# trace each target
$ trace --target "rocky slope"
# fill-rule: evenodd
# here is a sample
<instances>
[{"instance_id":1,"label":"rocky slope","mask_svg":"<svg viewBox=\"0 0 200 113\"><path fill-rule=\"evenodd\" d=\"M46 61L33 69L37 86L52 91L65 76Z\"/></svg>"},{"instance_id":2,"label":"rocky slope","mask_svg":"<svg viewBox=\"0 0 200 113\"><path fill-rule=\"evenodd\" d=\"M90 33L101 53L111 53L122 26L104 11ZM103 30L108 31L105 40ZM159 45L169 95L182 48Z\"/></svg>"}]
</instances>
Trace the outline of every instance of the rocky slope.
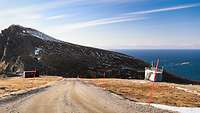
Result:
<instances>
[{"instance_id":1,"label":"rocky slope","mask_svg":"<svg viewBox=\"0 0 200 113\"><path fill-rule=\"evenodd\" d=\"M137 72L137 70L143 70L146 64L142 61L126 55L114 52L93 48L76 45L69 43L57 40L36 30L16 25L13 25L8 28L2 31L0 39L0 54L2 70L0 71L7 72L20 72L24 70L30 70L36 67L42 73L46 74L75 75L79 74L84 75L92 75L95 71L96 75L101 75L107 73L106 75L115 73L117 75L121 73L125 73L125 75L131 74Z\"/></svg>"},{"instance_id":2,"label":"rocky slope","mask_svg":"<svg viewBox=\"0 0 200 113\"><path fill-rule=\"evenodd\" d=\"M144 69L148 64L143 61L127 55L115 52L94 48L77 45L61 41L56 39L36 30L30 28L26 28L18 25L12 25L6 29L1 31L0 38L0 73L12 73L17 74L25 70L31 70L35 68L39 70L40 74L63 75L70 77L76 77L79 75L83 77L108 77L129 78L133 78L144 79ZM173 78L173 80L179 79L174 76L167 73L165 77L165 81L172 81L169 79ZM180 80L185 80L184 78Z\"/></svg>"}]
</instances>

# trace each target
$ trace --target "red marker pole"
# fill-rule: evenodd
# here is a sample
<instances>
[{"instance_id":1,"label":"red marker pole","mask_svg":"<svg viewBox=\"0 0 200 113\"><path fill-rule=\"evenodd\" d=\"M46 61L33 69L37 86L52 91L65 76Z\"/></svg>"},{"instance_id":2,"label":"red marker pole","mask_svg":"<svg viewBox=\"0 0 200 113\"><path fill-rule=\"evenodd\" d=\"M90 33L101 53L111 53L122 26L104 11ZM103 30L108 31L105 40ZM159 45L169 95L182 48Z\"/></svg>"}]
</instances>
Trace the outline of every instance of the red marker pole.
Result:
<instances>
[{"instance_id":1,"label":"red marker pole","mask_svg":"<svg viewBox=\"0 0 200 113\"><path fill-rule=\"evenodd\" d=\"M151 112L150 104L153 103L153 92L155 88L155 84L153 82L151 86L150 85L151 90L149 96L149 98L147 102L149 106L149 112ZM155 73L154 81L156 81L156 77L158 69L159 63L159 58L157 61Z\"/></svg>"},{"instance_id":2,"label":"red marker pole","mask_svg":"<svg viewBox=\"0 0 200 113\"><path fill-rule=\"evenodd\" d=\"M154 81L156 81L156 78L158 70L159 62L159 58L157 61L155 73Z\"/></svg>"}]
</instances>

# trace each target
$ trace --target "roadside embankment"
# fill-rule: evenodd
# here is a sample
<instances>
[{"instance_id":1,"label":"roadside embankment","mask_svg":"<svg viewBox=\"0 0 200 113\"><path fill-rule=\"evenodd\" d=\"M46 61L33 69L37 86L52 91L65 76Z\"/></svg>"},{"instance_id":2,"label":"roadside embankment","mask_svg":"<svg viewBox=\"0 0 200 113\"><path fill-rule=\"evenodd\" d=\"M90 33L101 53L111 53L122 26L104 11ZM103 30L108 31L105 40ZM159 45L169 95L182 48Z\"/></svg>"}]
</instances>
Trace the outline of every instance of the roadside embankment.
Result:
<instances>
[{"instance_id":1,"label":"roadside embankment","mask_svg":"<svg viewBox=\"0 0 200 113\"><path fill-rule=\"evenodd\" d=\"M4 79L0 79L0 100L1 100L8 97L15 95L19 95L23 94L27 92L36 91L37 89L41 89L42 88L47 87L51 84L55 82L63 79L62 77L52 76L41 76L43 77L31 78L14 77Z\"/></svg>"}]
</instances>

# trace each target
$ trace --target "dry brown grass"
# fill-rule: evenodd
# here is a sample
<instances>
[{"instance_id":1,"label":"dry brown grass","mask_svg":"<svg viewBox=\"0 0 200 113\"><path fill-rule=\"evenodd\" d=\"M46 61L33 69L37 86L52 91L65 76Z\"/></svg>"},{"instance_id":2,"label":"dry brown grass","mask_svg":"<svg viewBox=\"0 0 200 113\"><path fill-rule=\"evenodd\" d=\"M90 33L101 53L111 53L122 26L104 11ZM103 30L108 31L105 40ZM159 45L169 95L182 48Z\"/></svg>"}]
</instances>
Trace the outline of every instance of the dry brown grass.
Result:
<instances>
[{"instance_id":1,"label":"dry brown grass","mask_svg":"<svg viewBox=\"0 0 200 113\"><path fill-rule=\"evenodd\" d=\"M184 91L176 88L177 87L185 87L182 85L173 84L163 83L155 83L139 80L129 80L111 79L84 79L85 82L90 83L103 88L106 90L108 90L120 95L131 100L139 102L149 102L150 99L152 101L150 102L156 103L170 105L186 107L200 107L200 96L196 94L187 92ZM186 86L190 89L192 89L192 86L188 85ZM196 87L200 88L200 86L194 86Z\"/></svg>"},{"instance_id":2,"label":"dry brown grass","mask_svg":"<svg viewBox=\"0 0 200 113\"><path fill-rule=\"evenodd\" d=\"M44 85L51 82L61 80L62 78L63 77L49 76L43 76L45 77L31 78L18 78L18 77L6 79L0 79L0 96L4 96L3 95L22 90L26 90L37 87Z\"/></svg>"}]
</instances>

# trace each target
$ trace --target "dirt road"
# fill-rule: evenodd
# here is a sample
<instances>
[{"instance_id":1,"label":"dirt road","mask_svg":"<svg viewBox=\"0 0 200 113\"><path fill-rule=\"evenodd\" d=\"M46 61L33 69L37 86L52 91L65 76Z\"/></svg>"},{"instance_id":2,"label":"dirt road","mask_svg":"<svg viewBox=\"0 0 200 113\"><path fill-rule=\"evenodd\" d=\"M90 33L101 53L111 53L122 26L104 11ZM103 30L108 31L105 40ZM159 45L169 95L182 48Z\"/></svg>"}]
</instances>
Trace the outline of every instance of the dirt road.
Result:
<instances>
[{"instance_id":1,"label":"dirt road","mask_svg":"<svg viewBox=\"0 0 200 113\"><path fill-rule=\"evenodd\" d=\"M0 105L0 113L149 113L147 112L156 113L171 113L171 112L154 108L147 106L135 104L135 103L122 98L121 97L108 92L104 91L100 88L89 85L82 82L78 79L66 79L63 81L61 81L43 91L23 97L14 101L1 104Z\"/></svg>"}]
</instances>

